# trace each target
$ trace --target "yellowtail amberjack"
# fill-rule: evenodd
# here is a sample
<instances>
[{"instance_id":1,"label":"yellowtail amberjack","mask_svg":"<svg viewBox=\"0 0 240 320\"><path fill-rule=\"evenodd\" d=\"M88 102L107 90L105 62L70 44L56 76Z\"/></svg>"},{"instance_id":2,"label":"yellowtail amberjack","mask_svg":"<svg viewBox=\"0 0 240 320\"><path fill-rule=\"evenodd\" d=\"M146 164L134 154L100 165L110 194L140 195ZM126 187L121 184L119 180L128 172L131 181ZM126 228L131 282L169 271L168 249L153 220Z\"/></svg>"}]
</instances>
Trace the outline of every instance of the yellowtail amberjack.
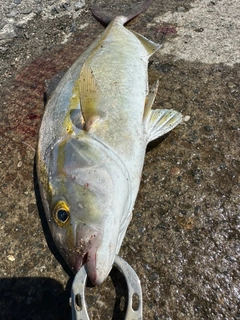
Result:
<instances>
[{"instance_id":1,"label":"yellowtail amberjack","mask_svg":"<svg viewBox=\"0 0 240 320\"><path fill-rule=\"evenodd\" d=\"M40 130L37 157L37 167L41 196L52 236L59 250L71 268L77 272L83 264L92 283L99 284L103 282L111 270L116 254L118 253L132 215L133 206L138 192L146 147L149 142L168 132L181 122L181 114L173 110L151 109L157 92L158 82L154 85L152 90L148 91L148 58L161 47L138 33L125 29L124 24L132 17L116 16L111 22L100 37L83 53L67 72L55 90L47 104Z\"/></svg>"}]
</instances>

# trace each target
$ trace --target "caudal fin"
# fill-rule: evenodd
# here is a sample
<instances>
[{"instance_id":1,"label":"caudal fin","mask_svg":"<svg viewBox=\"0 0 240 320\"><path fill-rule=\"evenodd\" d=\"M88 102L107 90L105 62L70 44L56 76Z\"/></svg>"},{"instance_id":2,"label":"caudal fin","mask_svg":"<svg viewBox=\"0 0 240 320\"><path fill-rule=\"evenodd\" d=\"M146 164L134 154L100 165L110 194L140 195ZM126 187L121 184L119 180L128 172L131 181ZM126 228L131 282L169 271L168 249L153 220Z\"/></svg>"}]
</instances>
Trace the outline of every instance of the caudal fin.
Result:
<instances>
[{"instance_id":1,"label":"caudal fin","mask_svg":"<svg viewBox=\"0 0 240 320\"><path fill-rule=\"evenodd\" d=\"M131 20L148 8L152 1L153 0L145 0L145 1L137 6L134 7L129 9L124 12L120 12L118 15L124 16L126 19L124 23L124 24ZM109 24L113 19L116 15L112 16L110 14L106 14L105 10L101 7L95 6L91 6L91 10L94 17L105 26Z\"/></svg>"}]
</instances>

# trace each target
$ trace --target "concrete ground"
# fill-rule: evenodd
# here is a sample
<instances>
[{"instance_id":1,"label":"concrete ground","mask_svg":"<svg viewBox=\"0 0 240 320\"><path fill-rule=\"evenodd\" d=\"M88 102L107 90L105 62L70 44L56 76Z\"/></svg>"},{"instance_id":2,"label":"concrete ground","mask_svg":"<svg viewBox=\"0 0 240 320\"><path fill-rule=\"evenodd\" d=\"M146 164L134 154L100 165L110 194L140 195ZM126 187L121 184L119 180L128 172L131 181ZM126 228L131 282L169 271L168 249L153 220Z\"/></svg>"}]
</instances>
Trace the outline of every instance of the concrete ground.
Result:
<instances>
[{"instance_id":1,"label":"concrete ground","mask_svg":"<svg viewBox=\"0 0 240 320\"><path fill-rule=\"evenodd\" d=\"M238 0L168 0L155 0L148 10L129 23L128 27L157 42L163 43L163 48L152 57L149 66L149 84L159 79L160 84L155 106L159 108L173 108L182 112L186 121L163 138L150 144L147 151L142 180L132 220L123 243L120 254L135 270L141 280L143 293L144 319L181 320L219 319L230 320L240 319L240 153L239 143L240 123L240 95L239 91L240 65L240 5ZM44 109L45 82L60 72L64 72L104 28L90 14L89 7L94 1L11 0L0 0L0 86L1 93L0 110L0 222L0 319L56 319L67 320L72 318L68 301L73 277L52 242L46 223L41 205L35 171L35 154L38 131ZM127 292L121 275L114 268L105 283L98 288L87 287L87 301L91 319L123 319ZM104 4L112 12L120 12L129 6L129 1L109 1ZM105 1L95 1L101 5ZM131 1L134 6L139 1Z\"/></svg>"}]
</instances>

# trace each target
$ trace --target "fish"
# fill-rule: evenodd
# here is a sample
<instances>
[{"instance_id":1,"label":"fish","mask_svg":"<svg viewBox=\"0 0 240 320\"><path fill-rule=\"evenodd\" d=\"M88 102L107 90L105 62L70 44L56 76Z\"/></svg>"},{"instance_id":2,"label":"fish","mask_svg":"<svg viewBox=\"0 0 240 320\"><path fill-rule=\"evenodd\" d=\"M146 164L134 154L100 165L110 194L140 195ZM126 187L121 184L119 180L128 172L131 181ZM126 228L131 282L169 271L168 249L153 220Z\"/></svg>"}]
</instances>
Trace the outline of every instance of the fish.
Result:
<instances>
[{"instance_id":1,"label":"fish","mask_svg":"<svg viewBox=\"0 0 240 320\"><path fill-rule=\"evenodd\" d=\"M50 230L55 244L69 266L75 273L84 266L92 285L100 285L107 277L112 268L116 254L118 254L131 218L140 183L147 143L169 132L182 121L181 113L171 109L152 109L158 89L158 80L149 90L148 83L148 60L161 46L140 34L125 27L126 22L135 16L120 15L113 18L104 31L80 56L63 77L47 103L40 127L37 154L37 175L42 202ZM93 15L98 16L97 9Z\"/></svg>"}]
</instances>

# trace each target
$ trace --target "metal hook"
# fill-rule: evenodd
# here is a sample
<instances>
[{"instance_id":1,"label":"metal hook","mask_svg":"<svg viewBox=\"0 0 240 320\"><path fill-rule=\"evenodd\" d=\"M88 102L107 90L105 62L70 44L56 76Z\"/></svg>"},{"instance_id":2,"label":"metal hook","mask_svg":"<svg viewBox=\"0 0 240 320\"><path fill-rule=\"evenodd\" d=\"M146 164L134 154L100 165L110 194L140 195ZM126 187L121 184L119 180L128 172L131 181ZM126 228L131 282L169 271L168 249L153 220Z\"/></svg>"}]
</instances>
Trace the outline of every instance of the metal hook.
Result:
<instances>
[{"instance_id":1,"label":"metal hook","mask_svg":"<svg viewBox=\"0 0 240 320\"><path fill-rule=\"evenodd\" d=\"M128 304L126 313L125 320L142 320L142 292L141 288L140 281L136 273L130 265L123 259L116 255L114 265L121 271L125 278L127 283L128 289ZM72 316L72 320L90 320L87 310L87 306L85 298L85 289L86 285L87 275L85 268L84 267L79 270L74 279L72 287L71 298ZM133 306L133 299L136 298L138 302L138 305L135 309Z\"/></svg>"}]
</instances>

